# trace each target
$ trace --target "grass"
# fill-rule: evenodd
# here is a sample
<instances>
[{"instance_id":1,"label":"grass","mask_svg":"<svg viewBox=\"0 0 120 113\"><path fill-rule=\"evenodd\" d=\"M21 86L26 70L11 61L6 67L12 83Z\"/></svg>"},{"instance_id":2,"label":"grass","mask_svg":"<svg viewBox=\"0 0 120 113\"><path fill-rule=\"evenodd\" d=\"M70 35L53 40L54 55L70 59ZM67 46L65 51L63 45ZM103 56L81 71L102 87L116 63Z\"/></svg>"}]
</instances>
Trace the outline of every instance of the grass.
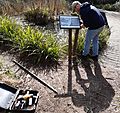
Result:
<instances>
[{"instance_id":1,"label":"grass","mask_svg":"<svg viewBox=\"0 0 120 113\"><path fill-rule=\"evenodd\" d=\"M100 37L99 40L100 51L103 51L105 49L108 44L108 40L111 33L110 30L111 29L106 26L100 34L99 37Z\"/></svg>"},{"instance_id":2,"label":"grass","mask_svg":"<svg viewBox=\"0 0 120 113\"><path fill-rule=\"evenodd\" d=\"M55 20L55 19L54 17L61 13L63 9L64 11L66 7L66 2L65 0L59 1L61 0L55 1L57 0L48 0L48 2L43 1L39 1L38 3L39 5L34 4L36 3L32 3L32 7L31 7L24 13L25 19L29 21L30 22L35 23L37 25L44 25L42 26L49 24L47 23L52 22L52 24Z\"/></svg>"},{"instance_id":3,"label":"grass","mask_svg":"<svg viewBox=\"0 0 120 113\"><path fill-rule=\"evenodd\" d=\"M49 11L47 8L43 9L36 8L36 9L31 10L24 13L25 17L25 20L29 20L28 21L36 24L37 25L43 25L43 26L48 24L49 22L50 20L51 22L51 19Z\"/></svg>"},{"instance_id":4,"label":"grass","mask_svg":"<svg viewBox=\"0 0 120 113\"><path fill-rule=\"evenodd\" d=\"M0 57L0 61L1 59L0 64L0 80L4 80L2 79L6 80L10 78L16 78L15 73L8 67L9 66L4 64L5 60L4 62L2 57Z\"/></svg>"},{"instance_id":5,"label":"grass","mask_svg":"<svg viewBox=\"0 0 120 113\"><path fill-rule=\"evenodd\" d=\"M28 21L36 24L37 25L47 25L49 21L52 22L54 22L54 17L58 15L59 14L64 10L64 11L68 8L66 0L46 0L48 1L44 0L29 0L31 1L17 0L11 1L7 0L9 1L2 1L2 5L0 5L1 6L0 9L0 14L3 15L9 15L13 16L15 15L19 15L23 14L26 20L28 20Z\"/></svg>"},{"instance_id":6,"label":"grass","mask_svg":"<svg viewBox=\"0 0 120 113\"><path fill-rule=\"evenodd\" d=\"M77 52L79 55L82 51L84 46L85 35L86 33L86 29L81 29L79 35L77 47Z\"/></svg>"},{"instance_id":7,"label":"grass","mask_svg":"<svg viewBox=\"0 0 120 113\"><path fill-rule=\"evenodd\" d=\"M65 52L67 53L68 48L67 44L68 42L61 43L59 40L52 32L48 31L41 31L37 29L34 29L29 26L28 26L24 28L20 25L16 24L16 22L15 20L11 18L6 16L2 16L1 18L0 16L0 33L4 36L0 38L1 41L0 42L6 47L4 48L8 47L11 51L11 52L15 54L19 57L20 61L23 61L28 63L31 65L37 65L35 66L42 65L48 66L50 65L57 64L59 60L64 54ZM105 28L101 34L100 35L100 50L102 51L106 45L110 34L110 32L108 28ZM85 36L86 30L80 30L80 32L78 40L77 53L81 53L81 52L83 48Z\"/></svg>"},{"instance_id":8,"label":"grass","mask_svg":"<svg viewBox=\"0 0 120 113\"><path fill-rule=\"evenodd\" d=\"M105 10L111 11L115 11L120 12L120 1L117 2L113 4L107 3L107 4L95 5L99 8L101 8Z\"/></svg>"},{"instance_id":9,"label":"grass","mask_svg":"<svg viewBox=\"0 0 120 113\"><path fill-rule=\"evenodd\" d=\"M10 65L9 67L8 61L6 64L6 60L1 54L0 57L0 82L3 82L7 84L15 87L18 86L19 83L20 85L21 81L19 77L20 76L16 76L16 72L13 72L16 70L13 71L12 67Z\"/></svg>"},{"instance_id":10,"label":"grass","mask_svg":"<svg viewBox=\"0 0 120 113\"><path fill-rule=\"evenodd\" d=\"M0 62L0 70L2 70L3 64L4 63Z\"/></svg>"},{"instance_id":11,"label":"grass","mask_svg":"<svg viewBox=\"0 0 120 113\"><path fill-rule=\"evenodd\" d=\"M25 60L23 61L30 62L32 64L42 64L44 63L49 64L53 62L57 62L59 58L59 53L61 48L60 47L55 37L52 33L44 32L41 31L37 29L33 29L29 26L28 26L25 28L24 28L21 26L16 24L16 22L14 20L4 16L0 18L0 32L3 36L3 38L1 39L3 43L6 46L12 47L12 50L15 50L20 59L21 60ZM8 44L5 44L6 43Z\"/></svg>"}]
</instances>

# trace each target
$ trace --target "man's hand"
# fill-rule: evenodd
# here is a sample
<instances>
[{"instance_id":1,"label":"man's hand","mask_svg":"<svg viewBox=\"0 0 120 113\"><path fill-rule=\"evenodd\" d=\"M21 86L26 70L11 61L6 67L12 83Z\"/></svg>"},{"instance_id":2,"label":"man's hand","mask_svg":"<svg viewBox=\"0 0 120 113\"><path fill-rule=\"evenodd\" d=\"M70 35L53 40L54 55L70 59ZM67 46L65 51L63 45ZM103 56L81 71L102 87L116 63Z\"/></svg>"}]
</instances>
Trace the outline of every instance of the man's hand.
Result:
<instances>
[{"instance_id":1,"label":"man's hand","mask_svg":"<svg viewBox=\"0 0 120 113\"><path fill-rule=\"evenodd\" d=\"M80 29L85 28L84 24L83 23L80 25Z\"/></svg>"}]
</instances>

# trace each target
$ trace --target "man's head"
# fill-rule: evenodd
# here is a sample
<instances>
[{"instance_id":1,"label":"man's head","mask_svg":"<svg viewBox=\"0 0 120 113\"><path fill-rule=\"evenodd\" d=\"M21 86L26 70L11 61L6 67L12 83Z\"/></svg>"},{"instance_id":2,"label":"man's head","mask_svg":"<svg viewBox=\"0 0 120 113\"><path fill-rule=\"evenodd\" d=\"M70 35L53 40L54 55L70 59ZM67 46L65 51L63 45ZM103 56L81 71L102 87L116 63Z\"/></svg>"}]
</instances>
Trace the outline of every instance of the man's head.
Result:
<instances>
[{"instance_id":1,"label":"man's head","mask_svg":"<svg viewBox=\"0 0 120 113\"><path fill-rule=\"evenodd\" d=\"M78 1L74 1L72 4L72 8L73 12L75 12L79 13L80 11L81 3Z\"/></svg>"}]
</instances>

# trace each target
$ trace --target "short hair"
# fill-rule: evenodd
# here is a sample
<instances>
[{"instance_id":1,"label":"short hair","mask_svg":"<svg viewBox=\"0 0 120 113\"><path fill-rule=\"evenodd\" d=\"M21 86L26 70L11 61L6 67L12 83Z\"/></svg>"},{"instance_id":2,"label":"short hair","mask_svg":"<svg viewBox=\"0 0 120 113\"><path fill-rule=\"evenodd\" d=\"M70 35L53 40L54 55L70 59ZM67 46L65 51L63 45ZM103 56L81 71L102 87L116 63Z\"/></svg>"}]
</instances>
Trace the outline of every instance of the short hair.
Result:
<instances>
[{"instance_id":1,"label":"short hair","mask_svg":"<svg viewBox=\"0 0 120 113\"><path fill-rule=\"evenodd\" d=\"M79 4L81 7L81 3L78 1L74 1L72 4L72 11L74 11L77 4Z\"/></svg>"}]
</instances>

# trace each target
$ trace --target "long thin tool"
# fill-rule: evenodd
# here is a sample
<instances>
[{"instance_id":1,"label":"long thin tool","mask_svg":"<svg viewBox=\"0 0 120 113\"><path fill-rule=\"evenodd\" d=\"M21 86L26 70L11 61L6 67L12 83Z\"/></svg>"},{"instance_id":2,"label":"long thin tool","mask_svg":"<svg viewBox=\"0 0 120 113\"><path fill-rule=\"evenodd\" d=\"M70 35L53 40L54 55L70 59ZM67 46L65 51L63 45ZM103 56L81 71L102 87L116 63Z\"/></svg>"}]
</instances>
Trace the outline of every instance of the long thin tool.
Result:
<instances>
[{"instance_id":1,"label":"long thin tool","mask_svg":"<svg viewBox=\"0 0 120 113\"><path fill-rule=\"evenodd\" d=\"M45 86L51 90L55 93L58 94L58 92L52 87L45 82L39 78L34 74L32 73L27 69L17 62L16 61L12 61L17 65L23 70L27 73L32 77L38 81Z\"/></svg>"}]
</instances>

